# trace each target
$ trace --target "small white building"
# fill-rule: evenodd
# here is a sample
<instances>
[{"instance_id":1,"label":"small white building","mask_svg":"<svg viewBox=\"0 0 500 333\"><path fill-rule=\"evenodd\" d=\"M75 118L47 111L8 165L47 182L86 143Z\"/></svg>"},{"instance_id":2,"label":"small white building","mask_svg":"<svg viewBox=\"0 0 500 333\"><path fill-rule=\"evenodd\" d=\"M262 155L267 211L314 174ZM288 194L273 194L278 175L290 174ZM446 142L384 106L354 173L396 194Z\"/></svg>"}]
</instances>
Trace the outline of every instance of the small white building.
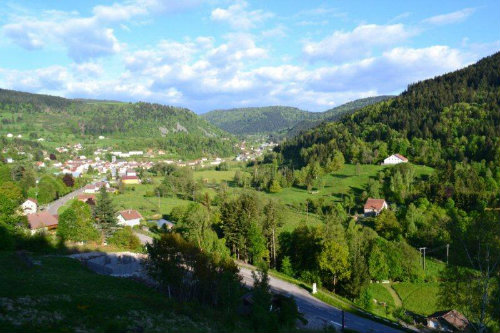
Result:
<instances>
[{"instance_id":1,"label":"small white building","mask_svg":"<svg viewBox=\"0 0 500 333\"><path fill-rule=\"evenodd\" d=\"M24 215L33 214L35 214L37 211L38 206L37 204L37 200L30 198L28 198L21 206L21 208L23 212Z\"/></svg>"},{"instance_id":2,"label":"small white building","mask_svg":"<svg viewBox=\"0 0 500 333\"><path fill-rule=\"evenodd\" d=\"M394 154L384 159L383 165L393 165L403 163L407 163L408 161L409 160L405 157L399 154Z\"/></svg>"},{"instance_id":3,"label":"small white building","mask_svg":"<svg viewBox=\"0 0 500 333\"><path fill-rule=\"evenodd\" d=\"M13 136L13 134L12 133L8 133L7 136L7 138L12 138Z\"/></svg>"},{"instance_id":4,"label":"small white building","mask_svg":"<svg viewBox=\"0 0 500 333\"><path fill-rule=\"evenodd\" d=\"M364 206L364 213L365 217L372 216L376 216L380 214L384 209L388 209L388 205L386 201L384 199L368 198Z\"/></svg>"},{"instance_id":5,"label":"small white building","mask_svg":"<svg viewBox=\"0 0 500 333\"><path fill-rule=\"evenodd\" d=\"M118 221L118 225L128 226L132 227L140 224L140 220L143 218L141 214L138 211L129 209L129 210L120 211L117 217Z\"/></svg>"}]
</instances>

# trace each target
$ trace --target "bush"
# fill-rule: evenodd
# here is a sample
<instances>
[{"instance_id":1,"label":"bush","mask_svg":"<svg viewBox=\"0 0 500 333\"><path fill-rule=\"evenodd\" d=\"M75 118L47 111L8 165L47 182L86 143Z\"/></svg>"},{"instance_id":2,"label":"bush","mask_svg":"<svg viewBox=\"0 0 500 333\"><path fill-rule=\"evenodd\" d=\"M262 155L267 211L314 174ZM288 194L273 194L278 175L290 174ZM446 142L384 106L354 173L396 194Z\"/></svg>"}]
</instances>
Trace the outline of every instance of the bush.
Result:
<instances>
[{"instance_id":1,"label":"bush","mask_svg":"<svg viewBox=\"0 0 500 333\"><path fill-rule=\"evenodd\" d=\"M293 269L291 263L290 258L289 256L285 256L282 261L280 271L284 274L293 277L294 275Z\"/></svg>"},{"instance_id":2,"label":"bush","mask_svg":"<svg viewBox=\"0 0 500 333\"><path fill-rule=\"evenodd\" d=\"M126 227L115 231L113 235L109 238L108 243L117 247L128 250L137 252L141 250L141 244L139 239L134 233L131 227Z\"/></svg>"}]
</instances>

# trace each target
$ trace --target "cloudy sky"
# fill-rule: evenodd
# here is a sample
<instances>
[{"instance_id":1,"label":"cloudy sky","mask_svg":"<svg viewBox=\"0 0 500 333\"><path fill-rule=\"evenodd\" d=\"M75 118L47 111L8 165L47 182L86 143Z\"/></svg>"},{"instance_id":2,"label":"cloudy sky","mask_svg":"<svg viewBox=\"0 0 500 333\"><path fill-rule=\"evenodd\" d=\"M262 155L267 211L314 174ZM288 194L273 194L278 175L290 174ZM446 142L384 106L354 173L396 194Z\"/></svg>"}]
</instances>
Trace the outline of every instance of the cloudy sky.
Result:
<instances>
[{"instance_id":1,"label":"cloudy sky","mask_svg":"<svg viewBox=\"0 0 500 333\"><path fill-rule=\"evenodd\" d=\"M256 1L190 0L64 1L58 0L32 1L8 0L0 2L0 87L11 89L64 96L132 101L146 101L187 107L199 113L213 109L245 106L290 105L313 111L321 111L354 99L375 95L400 93L410 83L460 68L500 50L500 0L350 1L278 0Z\"/></svg>"}]
</instances>

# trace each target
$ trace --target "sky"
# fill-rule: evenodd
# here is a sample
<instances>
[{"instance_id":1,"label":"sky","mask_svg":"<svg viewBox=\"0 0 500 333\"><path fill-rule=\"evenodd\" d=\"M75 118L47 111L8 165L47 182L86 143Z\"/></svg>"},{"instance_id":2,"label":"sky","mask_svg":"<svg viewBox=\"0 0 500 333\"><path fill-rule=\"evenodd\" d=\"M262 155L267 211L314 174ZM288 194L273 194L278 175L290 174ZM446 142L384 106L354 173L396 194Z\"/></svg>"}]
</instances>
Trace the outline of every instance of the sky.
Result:
<instances>
[{"instance_id":1,"label":"sky","mask_svg":"<svg viewBox=\"0 0 500 333\"><path fill-rule=\"evenodd\" d=\"M459 69L500 50L500 0L350 1L281 0L263 1L183 0L72 1L50 0L38 1L0 1L0 88L70 97L130 101L144 101L186 107L198 113L225 108L276 105L294 106L311 111L322 111L358 98L402 92L408 84Z\"/></svg>"}]
</instances>

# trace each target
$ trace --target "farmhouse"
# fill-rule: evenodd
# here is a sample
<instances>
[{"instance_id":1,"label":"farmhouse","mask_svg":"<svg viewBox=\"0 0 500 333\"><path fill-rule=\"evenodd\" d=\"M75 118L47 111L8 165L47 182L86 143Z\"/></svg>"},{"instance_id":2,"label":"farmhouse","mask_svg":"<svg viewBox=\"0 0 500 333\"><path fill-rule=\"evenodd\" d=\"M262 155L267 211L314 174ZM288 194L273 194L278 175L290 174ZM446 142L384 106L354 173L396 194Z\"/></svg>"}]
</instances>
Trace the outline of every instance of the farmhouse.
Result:
<instances>
[{"instance_id":1,"label":"farmhouse","mask_svg":"<svg viewBox=\"0 0 500 333\"><path fill-rule=\"evenodd\" d=\"M142 216L138 211L129 209L129 210L120 211L117 217L118 221L118 225L130 226L132 227L140 224L140 220L142 219Z\"/></svg>"},{"instance_id":2,"label":"farmhouse","mask_svg":"<svg viewBox=\"0 0 500 333\"><path fill-rule=\"evenodd\" d=\"M98 193L101 187L105 187L107 189L110 187L108 182L98 182L94 184L89 184L84 187L84 193L90 194L97 193Z\"/></svg>"},{"instance_id":3,"label":"farmhouse","mask_svg":"<svg viewBox=\"0 0 500 333\"><path fill-rule=\"evenodd\" d=\"M37 204L37 200L30 198L28 198L21 206L24 215L33 214L37 212L38 205Z\"/></svg>"},{"instance_id":4,"label":"farmhouse","mask_svg":"<svg viewBox=\"0 0 500 333\"><path fill-rule=\"evenodd\" d=\"M403 163L407 163L408 161L409 160L405 157L399 154L394 154L384 159L383 165L393 165Z\"/></svg>"},{"instance_id":5,"label":"farmhouse","mask_svg":"<svg viewBox=\"0 0 500 333\"><path fill-rule=\"evenodd\" d=\"M46 230L44 231L56 229L58 225L58 216L51 214L47 212L38 212L40 213L28 214L27 217L28 221L32 234L37 233L35 232Z\"/></svg>"},{"instance_id":6,"label":"farmhouse","mask_svg":"<svg viewBox=\"0 0 500 333\"><path fill-rule=\"evenodd\" d=\"M364 206L364 213L365 217L370 216L376 216L380 214L382 210L387 209L388 207L387 203L384 199L380 199L368 198Z\"/></svg>"},{"instance_id":7,"label":"farmhouse","mask_svg":"<svg viewBox=\"0 0 500 333\"><path fill-rule=\"evenodd\" d=\"M449 332L456 331L465 331L469 325L469 322L466 317L459 312L455 310L448 310L444 311L439 311L430 315L426 319L427 322L426 325L428 327L436 330Z\"/></svg>"},{"instance_id":8,"label":"farmhouse","mask_svg":"<svg viewBox=\"0 0 500 333\"><path fill-rule=\"evenodd\" d=\"M124 184L130 185L131 184L138 184L140 183L140 179L136 176L124 176L121 178L121 182Z\"/></svg>"}]
</instances>

